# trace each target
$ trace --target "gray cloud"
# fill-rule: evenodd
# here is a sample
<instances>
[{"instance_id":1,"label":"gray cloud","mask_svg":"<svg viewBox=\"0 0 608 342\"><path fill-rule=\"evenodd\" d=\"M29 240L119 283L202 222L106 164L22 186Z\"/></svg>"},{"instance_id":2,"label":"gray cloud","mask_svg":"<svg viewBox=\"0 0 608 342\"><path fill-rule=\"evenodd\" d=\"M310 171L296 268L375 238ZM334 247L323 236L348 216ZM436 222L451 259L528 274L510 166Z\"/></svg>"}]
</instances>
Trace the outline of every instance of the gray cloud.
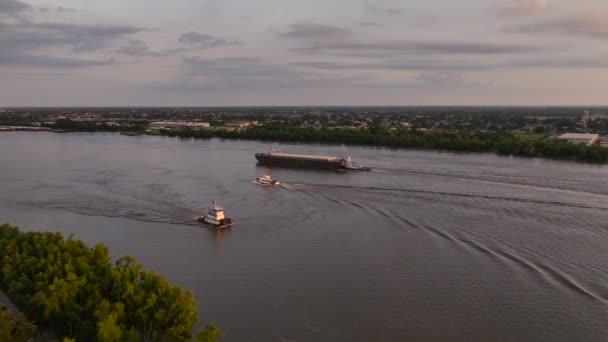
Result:
<instances>
[{"instance_id":1,"label":"gray cloud","mask_svg":"<svg viewBox=\"0 0 608 342\"><path fill-rule=\"evenodd\" d=\"M222 46L240 45L244 44L237 40L230 40L223 38L218 38L206 33L201 34L201 33L191 31L182 34L178 39L178 42L185 44L195 45L199 48L205 49L210 48Z\"/></svg>"},{"instance_id":2,"label":"gray cloud","mask_svg":"<svg viewBox=\"0 0 608 342\"><path fill-rule=\"evenodd\" d=\"M78 10L70 8L66 8L62 6L58 6L56 9L56 12L59 14L69 12L75 12Z\"/></svg>"},{"instance_id":3,"label":"gray cloud","mask_svg":"<svg viewBox=\"0 0 608 342\"><path fill-rule=\"evenodd\" d=\"M521 26L513 30L508 30L512 32L529 33L562 34L600 38L608 38L608 22L606 13L591 13L589 14L578 14L569 16L565 16L532 23Z\"/></svg>"},{"instance_id":4,"label":"gray cloud","mask_svg":"<svg viewBox=\"0 0 608 342\"><path fill-rule=\"evenodd\" d=\"M327 70L380 70L409 71L432 70L477 70L495 68L497 65L490 65L486 63L460 62L432 59L424 58L426 59L392 60L377 60L372 62L360 63L349 63L320 61L314 62L296 62L291 64L296 66Z\"/></svg>"},{"instance_id":5,"label":"gray cloud","mask_svg":"<svg viewBox=\"0 0 608 342\"><path fill-rule=\"evenodd\" d=\"M260 59L239 57L235 58L217 58L213 59L196 57L184 58L185 71L175 88L195 90L235 90L281 88L317 86L333 82L335 78L309 71L303 72L292 66L266 62Z\"/></svg>"},{"instance_id":6,"label":"gray cloud","mask_svg":"<svg viewBox=\"0 0 608 342\"><path fill-rule=\"evenodd\" d=\"M405 12L401 9L395 8L386 8L377 6L372 4L368 4L365 8L367 12L368 12L375 15L399 15L404 13Z\"/></svg>"},{"instance_id":7,"label":"gray cloud","mask_svg":"<svg viewBox=\"0 0 608 342\"><path fill-rule=\"evenodd\" d=\"M292 48L291 51L308 53L329 52L348 52L353 56L357 54L368 56L371 54L382 54L388 52L398 52L414 54L439 54L462 55L466 54L491 55L526 53L542 50L541 48L523 45L484 43L458 42L404 41L396 41L392 42L316 42L306 47L298 48Z\"/></svg>"},{"instance_id":8,"label":"gray cloud","mask_svg":"<svg viewBox=\"0 0 608 342\"><path fill-rule=\"evenodd\" d=\"M117 50L117 52L133 55L140 55L144 54L149 53L149 48L146 42L139 40L128 40L126 46L124 46Z\"/></svg>"},{"instance_id":9,"label":"gray cloud","mask_svg":"<svg viewBox=\"0 0 608 342\"><path fill-rule=\"evenodd\" d=\"M108 43L128 35L144 31L147 29L131 26L85 25L57 23L35 23L23 20L15 24L4 24L0 23L3 33L0 37L0 49L34 49L43 47L60 46L69 46L75 51L94 51L102 48L108 45Z\"/></svg>"},{"instance_id":10,"label":"gray cloud","mask_svg":"<svg viewBox=\"0 0 608 342\"><path fill-rule=\"evenodd\" d=\"M314 23L296 23L291 25L290 30L286 32L278 32L279 37L285 38L306 39L338 39L350 36L354 33L350 30L334 26Z\"/></svg>"},{"instance_id":11,"label":"gray cloud","mask_svg":"<svg viewBox=\"0 0 608 342\"><path fill-rule=\"evenodd\" d=\"M126 45L124 45L115 52L135 56L141 56L158 57L174 55L184 52L198 50L198 48L183 48L169 49L157 51L151 51L149 47L146 42L141 40L131 39L126 42Z\"/></svg>"},{"instance_id":12,"label":"gray cloud","mask_svg":"<svg viewBox=\"0 0 608 342\"><path fill-rule=\"evenodd\" d=\"M503 18L517 18L528 17L542 14L546 12L549 8L547 0L514 0L512 4L496 9L497 16Z\"/></svg>"},{"instance_id":13,"label":"gray cloud","mask_svg":"<svg viewBox=\"0 0 608 342\"><path fill-rule=\"evenodd\" d=\"M540 59L523 59L509 61L505 66L512 67L535 68L572 68L579 69L590 68L594 69L599 68L601 69L608 68L608 56L604 55L591 56L574 55L576 56L569 56L555 57Z\"/></svg>"},{"instance_id":14,"label":"gray cloud","mask_svg":"<svg viewBox=\"0 0 608 342\"><path fill-rule=\"evenodd\" d=\"M99 66L113 64L115 61L111 59L103 60L93 60L70 58L56 57L45 55L33 55L21 53L11 52L0 50L0 65L11 66L42 67L40 68L73 68Z\"/></svg>"},{"instance_id":15,"label":"gray cloud","mask_svg":"<svg viewBox=\"0 0 608 342\"><path fill-rule=\"evenodd\" d=\"M360 24L358 25L365 27L382 27L385 25L376 22L368 21L363 21L358 23Z\"/></svg>"},{"instance_id":16,"label":"gray cloud","mask_svg":"<svg viewBox=\"0 0 608 342\"><path fill-rule=\"evenodd\" d=\"M17 14L21 12L31 8L31 6L30 5L25 3L18 0L0 0L0 14L5 14L12 15Z\"/></svg>"},{"instance_id":17,"label":"gray cloud","mask_svg":"<svg viewBox=\"0 0 608 342\"><path fill-rule=\"evenodd\" d=\"M433 84L451 84L464 83L464 79L462 74L458 72L448 71L433 71L429 72L423 72L419 73L416 79L423 82Z\"/></svg>"},{"instance_id":18,"label":"gray cloud","mask_svg":"<svg viewBox=\"0 0 608 342\"><path fill-rule=\"evenodd\" d=\"M370 62L356 63L350 63L326 61L304 62L296 62L291 64L300 67L332 71L348 70L420 71L427 76L440 74L447 75L451 75L450 72L461 71L474 71L508 69L513 69L532 68L536 69L543 68L571 68L575 69L588 68L601 69L608 68L608 56L601 55L592 57L580 55L545 58L530 57L522 58L503 58L492 60L485 60L477 62L467 61L456 61L448 59L426 58L409 58L396 60L392 59L376 59Z\"/></svg>"},{"instance_id":19,"label":"gray cloud","mask_svg":"<svg viewBox=\"0 0 608 342\"><path fill-rule=\"evenodd\" d=\"M46 51L50 49L62 50L67 47L71 48L73 52L89 52L98 50L123 37L143 31L146 29L127 25L120 26L100 25L87 25L45 22L41 23L32 22L26 19L12 22L0 22L0 65L60 68L96 66L114 63L112 59L82 59L55 55Z\"/></svg>"}]
</instances>

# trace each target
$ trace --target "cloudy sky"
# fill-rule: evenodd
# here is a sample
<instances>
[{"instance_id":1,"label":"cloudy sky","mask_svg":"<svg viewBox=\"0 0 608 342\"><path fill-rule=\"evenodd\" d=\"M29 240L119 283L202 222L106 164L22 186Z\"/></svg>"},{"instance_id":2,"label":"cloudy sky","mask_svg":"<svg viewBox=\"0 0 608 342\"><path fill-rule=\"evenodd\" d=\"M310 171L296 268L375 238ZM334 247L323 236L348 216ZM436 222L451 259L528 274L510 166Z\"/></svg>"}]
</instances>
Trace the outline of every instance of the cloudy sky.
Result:
<instances>
[{"instance_id":1,"label":"cloudy sky","mask_svg":"<svg viewBox=\"0 0 608 342\"><path fill-rule=\"evenodd\" d=\"M508 105L608 105L608 0L390 0L112 0L0 0L0 106L138 105Z\"/></svg>"}]
</instances>

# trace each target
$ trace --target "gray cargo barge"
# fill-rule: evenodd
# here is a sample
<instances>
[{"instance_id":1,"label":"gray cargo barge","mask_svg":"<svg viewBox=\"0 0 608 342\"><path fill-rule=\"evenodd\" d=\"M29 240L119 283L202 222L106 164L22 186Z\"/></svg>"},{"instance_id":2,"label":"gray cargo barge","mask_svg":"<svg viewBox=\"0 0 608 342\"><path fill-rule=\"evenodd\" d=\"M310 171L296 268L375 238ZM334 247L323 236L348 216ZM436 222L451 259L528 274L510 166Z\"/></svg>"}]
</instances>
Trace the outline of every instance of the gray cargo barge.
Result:
<instances>
[{"instance_id":1,"label":"gray cargo barge","mask_svg":"<svg viewBox=\"0 0 608 342\"><path fill-rule=\"evenodd\" d=\"M261 165L292 168L307 168L331 170L339 170L344 168L346 164L346 160L342 158L323 156L306 155L282 153L276 150L263 153L256 153L255 156L258 161Z\"/></svg>"}]
</instances>

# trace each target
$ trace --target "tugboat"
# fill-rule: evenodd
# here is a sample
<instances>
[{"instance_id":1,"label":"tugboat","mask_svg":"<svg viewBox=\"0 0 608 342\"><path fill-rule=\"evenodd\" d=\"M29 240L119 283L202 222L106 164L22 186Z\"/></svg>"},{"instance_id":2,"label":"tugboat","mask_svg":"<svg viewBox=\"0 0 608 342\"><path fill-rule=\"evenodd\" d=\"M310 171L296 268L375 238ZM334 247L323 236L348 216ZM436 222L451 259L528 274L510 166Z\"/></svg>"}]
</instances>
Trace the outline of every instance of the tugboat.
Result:
<instances>
[{"instance_id":1,"label":"tugboat","mask_svg":"<svg viewBox=\"0 0 608 342\"><path fill-rule=\"evenodd\" d=\"M212 207L210 207L207 214L198 218L199 222L214 226L219 229L229 227L233 224L230 218L225 217L223 208L218 205L216 201L212 201Z\"/></svg>"},{"instance_id":2,"label":"tugboat","mask_svg":"<svg viewBox=\"0 0 608 342\"><path fill-rule=\"evenodd\" d=\"M275 185L280 185L280 182L277 180L272 179L267 169L266 172L264 176L262 177L256 178L254 182L252 183L264 186Z\"/></svg>"},{"instance_id":3,"label":"tugboat","mask_svg":"<svg viewBox=\"0 0 608 342\"><path fill-rule=\"evenodd\" d=\"M346 159L346 162L342 169L348 170L359 171L371 171L371 168L363 166L356 162L352 160L351 155L349 154Z\"/></svg>"}]
</instances>

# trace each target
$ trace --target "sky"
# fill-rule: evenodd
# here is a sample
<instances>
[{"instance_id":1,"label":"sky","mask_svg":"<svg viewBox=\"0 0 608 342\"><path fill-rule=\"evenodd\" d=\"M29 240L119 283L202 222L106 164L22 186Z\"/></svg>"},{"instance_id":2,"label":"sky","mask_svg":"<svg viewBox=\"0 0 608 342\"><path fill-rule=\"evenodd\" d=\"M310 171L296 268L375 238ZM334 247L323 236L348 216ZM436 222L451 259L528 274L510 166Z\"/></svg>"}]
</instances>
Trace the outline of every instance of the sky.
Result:
<instances>
[{"instance_id":1,"label":"sky","mask_svg":"<svg viewBox=\"0 0 608 342\"><path fill-rule=\"evenodd\" d=\"M223 106L276 105L608 105L608 0L311 0L112 0L96 1L74 0L0 0L0 107L19 106Z\"/></svg>"}]
</instances>

